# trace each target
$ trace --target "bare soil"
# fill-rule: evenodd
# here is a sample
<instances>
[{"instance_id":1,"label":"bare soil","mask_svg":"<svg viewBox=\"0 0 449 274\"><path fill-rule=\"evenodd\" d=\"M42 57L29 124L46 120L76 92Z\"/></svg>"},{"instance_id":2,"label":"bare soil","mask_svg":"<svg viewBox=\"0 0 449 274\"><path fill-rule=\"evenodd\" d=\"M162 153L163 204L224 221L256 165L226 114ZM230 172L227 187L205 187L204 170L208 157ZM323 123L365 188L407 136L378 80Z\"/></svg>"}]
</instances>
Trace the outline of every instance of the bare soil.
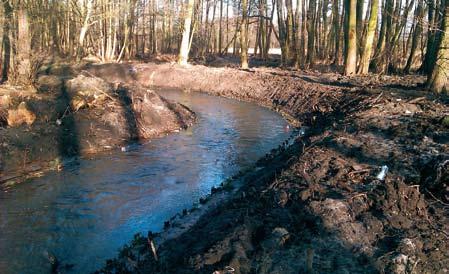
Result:
<instances>
[{"instance_id":1,"label":"bare soil","mask_svg":"<svg viewBox=\"0 0 449 274\"><path fill-rule=\"evenodd\" d=\"M180 88L187 92L198 91L257 103L280 112L305 131L292 145L285 144L258 162L257 167L228 181L220 189L213 189L210 197L203 200L205 209L193 224L189 222L189 216L195 215L195 210L184 212L166 223L166 230L148 238L138 234L132 243L122 249L118 257L108 261L101 273L365 273L448 273L449 251L449 108L447 99L434 97L422 88L423 76L373 76L348 78L332 73L322 73L311 71L293 71L276 68L254 68L250 70L240 70L221 63L218 68L200 64L185 69L169 63L128 64L126 71L135 71L135 79L144 85L153 85L163 88ZM157 246L157 262L148 242L154 238ZM384 179L378 177L382 166L389 167ZM213 198L230 192L227 198L218 203Z\"/></svg>"},{"instance_id":2,"label":"bare soil","mask_svg":"<svg viewBox=\"0 0 449 274\"><path fill-rule=\"evenodd\" d=\"M0 182L7 186L34 176L39 176L49 169L57 170L63 168L64 164L75 157L82 157L119 148L125 149L129 143L160 136L185 128L194 123L195 114L185 106L166 100L153 91L135 82L116 81L112 78L100 78L91 73L87 64L76 66L68 64L50 64L43 68L37 80L36 89L25 89L3 85L0 89Z\"/></svg>"}]
</instances>

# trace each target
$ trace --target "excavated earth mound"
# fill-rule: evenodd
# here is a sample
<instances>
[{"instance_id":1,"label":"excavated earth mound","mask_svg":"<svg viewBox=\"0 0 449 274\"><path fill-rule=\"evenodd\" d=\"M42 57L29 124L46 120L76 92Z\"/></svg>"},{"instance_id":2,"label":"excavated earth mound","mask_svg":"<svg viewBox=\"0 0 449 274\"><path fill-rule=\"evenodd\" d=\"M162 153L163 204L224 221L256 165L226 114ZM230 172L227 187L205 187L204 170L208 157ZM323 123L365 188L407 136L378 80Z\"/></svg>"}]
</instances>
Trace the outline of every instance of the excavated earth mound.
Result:
<instances>
[{"instance_id":1,"label":"excavated earth mound","mask_svg":"<svg viewBox=\"0 0 449 274\"><path fill-rule=\"evenodd\" d=\"M246 71L229 68L213 68L202 66L183 68L170 64L136 64L126 66L142 84L151 84L164 88L181 88L187 92L197 91L254 102L277 110L302 126L305 133L298 137L293 145L274 151L258 162L257 168L238 178L244 186L232 192L226 201L208 207L204 214L192 225L187 225L196 210L186 211L181 215L166 222L166 230L150 237L136 236L134 241L123 248L117 258L108 261L101 273L370 273L447 273L449 257L449 153L448 102L421 89L418 80L402 81L396 77L364 78L346 78L333 74L321 74L310 72L295 72L278 69L259 68ZM207 199L228 191L234 180L230 180ZM155 239L157 261L149 244ZM175 229L183 231L174 236L166 237Z\"/></svg>"},{"instance_id":2,"label":"excavated earth mound","mask_svg":"<svg viewBox=\"0 0 449 274\"><path fill-rule=\"evenodd\" d=\"M130 143L149 138L160 136L183 129L193 124L195 120L195 114L185 106L164 99L155 92L136 83L114 82L94 76L88 71L73 72L70 66L65 69L60 68L53 74L40 76L37 82L38 92L26 92L10 88L0 89L0 182L12 184L28 177L40 175L45 170L62 168L65 160L125 146Z\"/></svg>"}]
</instances>

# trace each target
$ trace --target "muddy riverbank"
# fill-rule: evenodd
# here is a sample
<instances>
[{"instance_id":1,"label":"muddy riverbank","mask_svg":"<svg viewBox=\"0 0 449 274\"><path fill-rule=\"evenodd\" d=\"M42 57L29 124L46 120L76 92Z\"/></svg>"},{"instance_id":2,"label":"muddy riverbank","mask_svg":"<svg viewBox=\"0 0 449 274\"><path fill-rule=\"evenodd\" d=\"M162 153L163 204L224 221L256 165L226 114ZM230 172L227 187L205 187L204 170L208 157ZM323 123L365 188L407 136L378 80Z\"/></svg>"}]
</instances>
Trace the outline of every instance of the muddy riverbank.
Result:
<instances>
[{"instance_id":1,"label":"muddy riverbank","mask_svg":"<svg viewBox=\"0 0 449 274\"><path fill-rule=\"evenodd\" d=\"M233 191L227 199L205 210L196 222L174 237L157 246L158 261L154 259L145 237L138 237L101 271L107 273L115 271L129 272L144 271L163 273L291 273L311 271L318 273L447 273L449 225L448 214L449 192L449 133L448 122L449 108L446 99L435 97L422 89L422 77L344 78L333 73L300 72L263 68L244 71L231 68L213 68L202 66L183 68L168 64L136 64L137 77L143 83L150 81L156 86L181 88L186 91L199 91L253 102L273 108L294 118L306 129L306 135L297 139L295 144L287 150L283 148L261 160L259 169L244 176L242 187ZM167 222L165 236L180 222ZM386 177L381 174L382 166L388 166Z\"/></svg>"},{"instance_id":2,"label":"muddy riverbank","mask_svg":"<svg viewBox=\"0 0 449 274\"><path fill-rule=\"evenodd\" d=\"M88 66L73 66L69 64L51 64L43 68L36 81L36 88L26 89L4 85L0 87L0 183L13 184L28 178L42 175L45 171L62 169L65 162L73 158L86 156L116 149L125 149L128 144L142 140L161 136L184 129L193 124L195 120L195 114L183 105L163 99L154 91L135 82L129 83L113 81L114 79L96 77L87 70Z\"/></svg>"},{"instance_id":3,"label":"muddy riverbank","mask_svg":"<svg viewBox=\"0 0 449 274\"><path fill-rule=\"evenodd\" d=\"M165 220L191 206L229 177L252 166L255 162L290 137L292 130L279 114L251 103L198 93L186 93L173 90L165 90L158 93L163 97L183 104L196 113L196 123L185 130L162 137L131 144L126 147L126 151L117 150L76 159L58 172L48 172L41 177L28 180L24 183L2 189L0 195L0 273L49 273L52 267L63 273L91 273L102 266L107 259L115 256L118 249L131 240L136 232L159 231L163 229Z\"/></svg>"}]
</instances>

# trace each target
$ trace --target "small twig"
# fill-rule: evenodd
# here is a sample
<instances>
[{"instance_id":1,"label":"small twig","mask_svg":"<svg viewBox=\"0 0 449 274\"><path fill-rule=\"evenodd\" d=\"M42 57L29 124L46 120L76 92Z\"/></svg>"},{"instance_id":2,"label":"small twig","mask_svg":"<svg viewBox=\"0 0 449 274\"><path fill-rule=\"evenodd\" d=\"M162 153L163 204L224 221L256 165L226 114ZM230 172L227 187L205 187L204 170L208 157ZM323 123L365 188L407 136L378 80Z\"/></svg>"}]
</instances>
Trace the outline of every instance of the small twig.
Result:
<instances>
[{"instance_id":1,"label":"small twig","mask_svg":"<svg viewBox=\"0 0 449 274\"><path fill-rule=\"evenodd\" d=\"M418 260L415 262L411 271L411 273L415 273L415 270L417 265L420 261L420 259L416 259Z\"/></svg>"},{"instance_id":2,"label":"small twig","mask_svg":"<svg viewBox=\"0 0 449 274\"><path fill-rule=\"evenodd\" d=\"M423 100L427 98L425 97L419 97L414 99L413 99L409 101L408 102L408 103L413 104Z\"/></svg>"},{"instance_id":3,"label":"small twig","mask_svg":"<svg viewBox=\"0 0 449 274\"><path fill-rule=\"evenodd\" d=\"M375 103L377 103L378 100L382 97L383 93L383 90L373 101L371 104L372 107Z\"/></svg>"},{"instance_id":4,"label":"small twig","mask_svg":"<svg viewBox=\"0 0 449 274\"><path fill-rule=\"evenodd\" d=\"M372 170L369 168L366 169L356 170L349 172L349 174L357 174L362 173L369 172Z\"/></svg>"},{"instance_id":5,"label":"small twig","mask_svg":"<svg viewBox=\"0 0 449 274\"><path fill-rule=\"evenodd\" d=\"M359 197L363 197L361 196L367 197L367 194L365 193L360 193L358 194L357 194L349 198L349 199L353 199Z\"/></svg>"},{"instance_id":6,"label":"small twig","mask_svg":"<svg viewBox=\"0 0 449 274\"><path fill-rule=\"evenodd\" d=\"M155 261L158 261L158 258L156 248L154 243L154 239L153 234L151 231L149 231L147 236L147 240L150 248L153 254Z\"/></svg>"},{"instance_id":7,"label":"small twig","mask_svg":"<svg viewBox=\"0 0 449 274\"><path fill-rule=\"evenodd\" d=\"M115 101L118 99L114 98L105 92L96 87L92 87L103 94L112 100Z\"/></svg>"},{"instance_id":8,"label":"small twig","mask_svg":"<svg viewBox=\"0 0 449 274\"><path fill-rule=\"evenodd\" d=\"M441 203L442 204L446 206L449 206L449 204L442 201L434 196L431 192L426 189L426 191L431 197L432 195L432 198L436 200L436 201Z\"/></svg>"}]
</instances>

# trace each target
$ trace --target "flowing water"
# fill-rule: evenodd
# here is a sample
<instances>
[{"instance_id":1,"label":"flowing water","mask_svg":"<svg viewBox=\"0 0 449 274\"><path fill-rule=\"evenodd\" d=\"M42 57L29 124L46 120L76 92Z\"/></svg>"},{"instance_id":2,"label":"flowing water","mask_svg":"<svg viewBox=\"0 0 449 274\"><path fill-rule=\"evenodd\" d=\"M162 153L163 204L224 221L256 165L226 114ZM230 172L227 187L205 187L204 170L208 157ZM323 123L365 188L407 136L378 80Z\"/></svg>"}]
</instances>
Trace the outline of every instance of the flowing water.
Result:
<instances>
[{"instance_id":1,"label":"flowing water","mask_svg":"<svg viewBox=\"0 0 449 274\"><path fill-rule=\"evenodd\" d=\"M89 159L79 159L64 169L7 189L0 190L0 273L47 273L51 270L47 254L54 254L62 264L74 264L73 268L66 272L79 273L90 272L102 266L107 259L115 256L119 248L130 240L136 232L161 231L164 221L185 208L190 208L200 197L209 193L212 186L216 186L241 169L249 166L289 137L286 123L280 115L256 105L197 93L185 93L174 91L163 91L161 95L184 104L194 110L198 116L197 124L185 131L129 147L124 151L117 151Z\"/></svg>"}]
</instances>

